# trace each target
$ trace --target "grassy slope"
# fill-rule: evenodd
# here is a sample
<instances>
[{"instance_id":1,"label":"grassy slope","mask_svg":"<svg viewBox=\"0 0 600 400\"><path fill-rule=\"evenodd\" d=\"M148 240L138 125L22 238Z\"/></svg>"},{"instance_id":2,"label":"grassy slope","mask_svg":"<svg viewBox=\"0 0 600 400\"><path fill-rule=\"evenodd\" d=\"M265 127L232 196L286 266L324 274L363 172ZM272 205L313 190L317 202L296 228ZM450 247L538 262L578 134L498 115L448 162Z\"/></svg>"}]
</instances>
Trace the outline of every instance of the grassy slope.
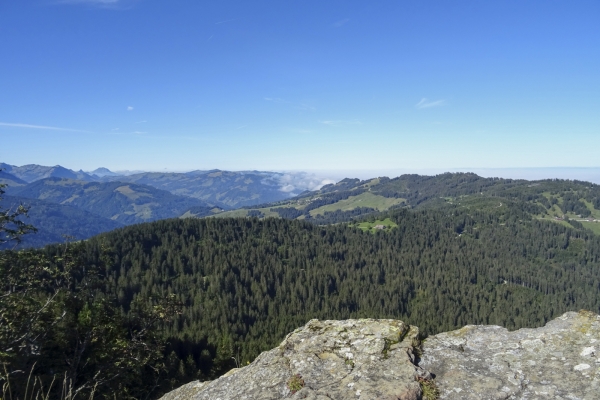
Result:
<instances>
[{"instance_id":1,"label":"grassy slope","mask_svg":"<svg viewBox=\"0 0 600 400\"><path fill-rule=\"evenodd\" d=\"M405 200L401 198L388 198L367 192L366 192L356 196L352 196L347 199L339 201L337 203L326 205L310 211L311 216L322 215L328 211L334 211L338 210L347 211L360 207L368 207L377 209L379 211L387 211L391 206L402 203Z\"/></svg>"},{"instance_id":2,"label":"grassy slope","mask_svg":"<svg viewBox=\"0 0 600 400\"><path fill-rule=\"evenodd\" d=\"M376 209L379 211L387 211L391 206L402 203L405 199L397 198L388 198L367 192L356 196L352 196L347 199L338 201L338 202L320 207L310 211L310 216L322 215L326 212L330 212L339 210L344 211L348 211L360 207L367 207ZM263 213L264 217L279 217L278 213L271 211L271 208L292 207L301 210L306 207L306 203L302 202L292 202L285 204L272 207L257 208L252 210L258 210ZM223 218L234 217L244 217L248 215L248 209L237 209L216 214L215 217ZM297 219L303 219L303 215L301 217Z\"/></svg>"}]
</instances>

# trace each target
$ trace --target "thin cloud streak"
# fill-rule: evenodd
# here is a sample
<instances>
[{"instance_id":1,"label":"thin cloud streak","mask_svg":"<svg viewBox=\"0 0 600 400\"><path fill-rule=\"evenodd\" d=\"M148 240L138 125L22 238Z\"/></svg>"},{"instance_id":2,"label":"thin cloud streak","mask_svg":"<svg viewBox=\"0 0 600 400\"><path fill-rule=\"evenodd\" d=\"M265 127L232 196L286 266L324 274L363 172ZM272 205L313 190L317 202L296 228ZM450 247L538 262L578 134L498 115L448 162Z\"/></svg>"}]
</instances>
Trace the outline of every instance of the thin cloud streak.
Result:
<instances>
[{"instance_id":1,"label":"thin cloud streak","mask_svg":"<svg viewBox=\"0 0 600 400\"><path fill-rule=\"evenodd\" d=\"M426 98L422 98L420 102L415 105L416 108L419 109L429 108L443 105L445 104L445 100L441 99L443 100L430 101Z\"/></svg>"},{"instance_id":2,"label":"thin cloud streak","mask_svg":"<svg viewBox=\"0 0 600 400\"><path fill-rule=\"evenodd\" d=\"M217 25L221 24L235 21L241 19L239 18L233 18L235 19L230 19L222 21L216 22L215 25Z\"/></svg>"},{"instance_id":3,"label":"thin cloud streak","mask_svg":"<svg viewBox=\"0 0 600 400\"><path fill-rule=\"evenodd\" d=\"M337 28L341 27L351 20L347 18L344 19L340 20L334 23L333 26L333 27Z\"/></svg>"},{"instance_id":4,"label":"thin cloud streak","mask_svg":"<svg viewBox=\"0 0 600 400\"><path fill-rule=\"evenodd\" d=\"M331 126L337 127L345 125L358 125L362 124L361 121L357 120L326 120L324 121L318 121L321 123L326 125Z\"/></svg>"},{"instance_id":5,"label":"thin cloud streak","mask_svg":"<svg viewBox=\"0 0 600 400\"><path fill-rule=\"evenodd\" d=\"M296 108L296 109L308 111L316 111L316 107L311 106L306 104L299 104Z\"/></svg>"},{"instance_id":6,"label":"thin cloud streak","mask_svg":"<svg viewBox=\"0 0 600 400\"><path fill-rule=\"evenodd\" d=\"M290 103L290 102L280 98L275 98L265 97L264 100L276 103Z\"/></svg>"},{"instance_id":7,"label":"thin cloud streak","mask_svg":"<svg viewBox=\"0 0 600 400\"><path fill-rule=\"evenodd\" d=\"M142 131L124 132L119 132L114 130L110 130L112 131L107 134L112 135L143 135L149 133L147 132Z\"/></svg>"},{"instance_id":8,"label":"thin cloud streak","mask_svg":"<svg viewBox=\"0 0 600 400\"><path fill-rule=\"evenodd\" d=\"M63 5L78 5L89 6L107 9L126 9L131 8L132 4L138 0L56 0L54 4Z\"/></svg>"},{"instance_id":9,"label":"thin cloud streak","mask_svg":"<svg viewBox=\"0 0 600 400\"><path fill-rule=\"evenodd\" d=\"M303 103L296 103L292 102L279 98L264 97L264 100L267 101L279 104L289 104L295 106L293 107L300 110L309 111L316 111L316 107Z\"/></svg>"},{"instance_id":10,"label":"thin cloud streak","mask_svg":"<svg viewBox=\"0 0 600 400\"><path fill-rule=\"evenodd\" d=\"M84 4L103 5L113 5L118 4L120 0L58 0L57 3L62 4Z\"/></svg>"},{"instance_id":11,"label":"thin cloud streak","mask_svg":"<svg viewBox=\"0 0 600 400\"><path fill-rule=\"evenodd\" d=\"M0 126L19 128L34 129L48 130L61 131L75 132L86 133L92 133L88 131L73 129L56 127L37 125L17 123L10 123L0 122Z\"/></svg>"}]
</instances>

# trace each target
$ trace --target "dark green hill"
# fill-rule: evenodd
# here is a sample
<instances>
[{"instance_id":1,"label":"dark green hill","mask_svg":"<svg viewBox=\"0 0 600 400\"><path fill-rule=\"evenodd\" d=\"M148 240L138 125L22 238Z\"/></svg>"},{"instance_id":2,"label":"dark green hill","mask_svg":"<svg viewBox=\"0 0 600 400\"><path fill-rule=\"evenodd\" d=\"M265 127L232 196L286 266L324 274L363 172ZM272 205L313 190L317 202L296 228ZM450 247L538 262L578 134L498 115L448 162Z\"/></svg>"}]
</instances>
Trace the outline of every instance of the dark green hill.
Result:
<instances>
[{"instance_id":1,"label":"dark green hill","mask_svg":"<svg viewBox=\"0 0 600 400\"><path fill-rule=\"evenodd\" d=\"M98 183L56 178L47 178L10 191L11 195L34 199L39 199L57 204L70 205L125 225L167 218L179 217L192 207L196 210L196 215L203 215L199 208L204 208L204 215L211 213L212 207L199 200L174 195L166 191L157 189L149 186L129 183L113 182Z\"/></svg>"},{"instance_id":2,"label":"dark green hill","mask_svg":"<svg viewBox=\"0 0 600 400\"><path fill-rule=\"evenodd\" d=\"M9 196L4 195L0 200L0 209L9 210L14 210L21 204L29 208L28 217L20 219L37 228L37 232L25 235L17 248L40 247L52 243L59 243L68 240L79 240L86 239L100 233L113 230L123 226L121 223L94 214L69 205L56 204L41 200ZM0 249L7 248L13 248L14 243L4 244L4 246L0 245Z\"/></svg>"}]
</instances>

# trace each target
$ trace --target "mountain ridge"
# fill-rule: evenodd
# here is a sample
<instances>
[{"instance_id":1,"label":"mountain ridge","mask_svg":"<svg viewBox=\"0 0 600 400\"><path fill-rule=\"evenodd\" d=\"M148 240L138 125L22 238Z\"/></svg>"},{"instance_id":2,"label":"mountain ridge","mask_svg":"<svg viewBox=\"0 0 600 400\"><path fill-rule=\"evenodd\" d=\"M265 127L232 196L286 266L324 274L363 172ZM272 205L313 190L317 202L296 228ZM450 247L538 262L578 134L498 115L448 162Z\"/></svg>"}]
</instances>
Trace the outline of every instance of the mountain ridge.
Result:
<instances>
[{"instance_id":1,"label":"mountain ridge","mask_svg":"<svg viewBox=\"0 0 600 400\"><path fill-rule=\"evenodd\" d=\"M151 221L159 219L179 217L192 207L204 207L208 214L214 206L198 200L174 195L169 192L145 185L117 182L88 182L54 177L36 181L26 186L7 190L7 194L22 197L43 200L54 203L72 205L102 217L117 221L122 224L128 224Z\"/></svg>"},{"instance_id":2,"label":"mountain ridge","mask_svg":"<svg viewBox=\"0 0 600 400\"><path fill-rule=\"evenodd\" d=\"M58 243L75 240L84 240L96 235L123 227L124 225L116 221L102 217L74 206L58 204L42 200L5 195L0 200L0 207L4 210L16 209L20 204L29 209L26 217L19 218L20 220L36 228L36 231L24 236L19 244L9 242L0 245L0 249L39 247L52 243Z\"/></svg>"}]
</instances>

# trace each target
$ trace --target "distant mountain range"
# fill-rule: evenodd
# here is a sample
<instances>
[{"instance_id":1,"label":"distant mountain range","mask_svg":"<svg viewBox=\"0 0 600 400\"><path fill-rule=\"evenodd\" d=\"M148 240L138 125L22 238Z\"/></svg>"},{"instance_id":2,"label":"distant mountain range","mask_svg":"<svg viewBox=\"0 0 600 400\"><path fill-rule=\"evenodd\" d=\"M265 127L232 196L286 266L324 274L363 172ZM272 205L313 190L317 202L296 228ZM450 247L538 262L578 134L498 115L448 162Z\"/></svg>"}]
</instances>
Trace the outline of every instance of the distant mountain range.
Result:
<instances>
[{"instance_id":1,"label":"distant mountain range","mask_svg":"<svg viewBox=\"0 0 600 400\"><path fill-rule=\"evenodd\" d=\"M32 164L21 166L0 163L0 184L6 185L3 205L25 204L30 206L30 223L39 228L39 234L27 236L24 246L36 246L56 241L66 235L81 239L121 226L167 218L190 217L200 217L240 207L287 199L312 188L318 188L325 182L303 173L286 174L277 172L249 171L236 172L215 170L180 173L167 173L128 171L114 172L102 167L90 172L71 170L58 165L50 167Z\"/></svg>"},{"instance_id":2,"label":"distant mountain range","mask_svg":"<svg viewBox=\"0 0 600 400\"><path fill-rule=\"evenodd\" d=\"M204 207L204 214L209 214L214 206L200 200L187 197L174 195L167 191L154 188L150 186L119 182L87 182L78 180L55 178L46 178L15 189L10 189L6 192L13 196L18 196L23 198L43 200L50 203L73 206L125 225L151 221L168 218L179 217L191 208Z\"/></svg>"},{"instance_id":3,"label":"distant mountain range","mask_svg":"<svg viewBox=\"0 0 600 400\"><path fill-rule=\"evenodd\" d=\"M54 177L55 178L73 179L87 181L95 181L94 177L82 171L74 171L63 167L59 165L53 166L52 167L33 164L26 165L18 167L4 163L0 163L0 167L3 171L20 179L28 183L34 182L41 179Z\"/></svg>"},{"instance_id":4,"label":"distant mountain range","mask_svg":"<svg viewBox=\"0 0 600 400\"><path fill-rule=\"evenodd\" d=\"M160 189L166 190L174 194L199 199L226 209L253 205L261 203L277 201L295 196L306 190L306 187L294 187L288 189L282 181L285 174L274 172L246 171L236 172L216 170L208 171L195 171L184 173L171 173L149 172L141 173L125 176L111 175L107 174L102 177L102 181L111 181L128 182L147 185Z\"/></svg>"}]
</instances>

